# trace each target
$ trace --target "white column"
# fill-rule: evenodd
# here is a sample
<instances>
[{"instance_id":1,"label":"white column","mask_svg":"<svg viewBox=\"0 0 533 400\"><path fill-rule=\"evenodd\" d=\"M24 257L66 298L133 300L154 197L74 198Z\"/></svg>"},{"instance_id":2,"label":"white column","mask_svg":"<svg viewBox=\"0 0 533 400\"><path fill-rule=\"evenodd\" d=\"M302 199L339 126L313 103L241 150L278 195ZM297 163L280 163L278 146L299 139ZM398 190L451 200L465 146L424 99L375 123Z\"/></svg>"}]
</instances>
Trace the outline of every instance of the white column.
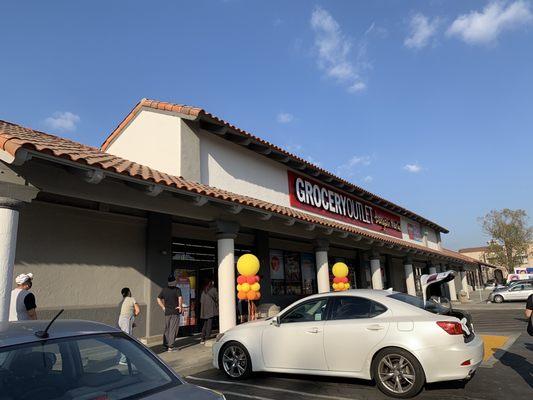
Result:
<instances>
[{"instance_id":1,"label":"white column","mask_svg":"<svg viewBox=\"0 0 533 400\"><path fill-rule=\"evenodd\" d=\"M411 295L416 296L416 289L414 277L412 261L409 257L404 260L404 268L407 293Z\"/></svg>"},{"instance_id":2,"label":"white column","mask_svg":"<svg viewBox=\"0 0 533 400\"><path fill-rule=\"evenodd\" d=\"M470 299L469 291L468 288L468 284L467 275L466 271L462 271L464 272L461 272L461 278L462 288L467 294L467 298Z\"/></svg>"},{"instance_id":3,"label":"white column","mask_svg":"<svg viewBox=\"0 0 533 400\"><path fill-rule=\"evenodd\" d=\"M455 282L455 279L452 280L448 282L447 283L450 295L450 300L453 301L457 301L457 294ZM455 272L456 274L458 273L456 272Z\"/></svg>"},{"instance_id":4,"label":"white column","mask_svg":"<svg viewBox=\"0 0 533 400\"><path fill-rule=\"evenodd\" d=\"M0 289L0 322L4 322L9 320L9 312L11 293L13 282L14 265L16 246L19 215L19 210L22 203L11 199L0 197Z\"/></svg>"},{"instance_id":5,"label":"white column","mask_svg":"<svg viewBox=\"0 0 533 400\"><path fill-rule=\"evenodd\" d=\"M315 252L317 267L317 280L318 292L321 293L330 292L329 271L328 258L328 254L327 250L317 249Z\"/></svg>"},{"instance_id":6,"label":"white column","mask_svg":"<svg viewBox=\"0 0 533 400\"><path fill-rule=\"evenodd\" d=\"M229 234L220 234L218 237L218 269L219 303L219 315L220 333L224 332L232 328L236 325L236 310L235 287L236 286L235 275L234 244L234 239L235 235Z\"/></svg>"},{"instance_id":7,"label":"white column","mask_svg":"<svg viewBox=\"0 0 533 400\"><path fill-rule=\"evenodd\" d=\"M378 254L372 254L370 258L370 264L372 283L372 288L378 290L382 290L383 288L382 274L381 273L380 259Z\"/></svg>"}]
</instances>

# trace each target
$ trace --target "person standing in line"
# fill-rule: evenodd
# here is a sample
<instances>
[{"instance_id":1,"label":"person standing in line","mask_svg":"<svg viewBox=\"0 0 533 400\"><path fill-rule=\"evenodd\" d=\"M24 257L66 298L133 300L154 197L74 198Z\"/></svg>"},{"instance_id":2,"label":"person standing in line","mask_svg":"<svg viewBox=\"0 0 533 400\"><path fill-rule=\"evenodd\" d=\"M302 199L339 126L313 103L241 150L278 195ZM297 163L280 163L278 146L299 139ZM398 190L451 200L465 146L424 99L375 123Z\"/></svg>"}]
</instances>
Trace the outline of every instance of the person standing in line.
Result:
<instances>
[{"instance_id":1,"label":"person standing in line","mask_svg":"<svg viewBox=\"0 0 533 400\"><path fill-rule=\"evenodd\" d=\"M176 350L175 346L175 342L179 329L180 315L182 311L182 294L180 289L176 287L176 279L171 275L168 279L167 287L162 289L157 299L159 305L165 313L165 327L163 339L163 344L169 352Z\"/></svg>"},{"instance_id":2,"label":"person standing in line","mask_svg":"<svg viewBox=\"0 0 533 400\"><path fill-rule=\"evenodd\" d=\"M120 312L118 321L118 325L121 330L127 334L132 335L134 320L140 313L140 308L137 302L132 296L131 290L126 287L121 290L121 292L123 299L120 304Z\"/></svg>"},{"instance_id":3,"label":"person standing in line","mask_svg":"<svg viewBox=\"0 0 533 400\"><path fill-rule=\"evenodd\" d=\"M201 344L205 344L205 341L210 338L212 329L213 321L214 317L218 315L218 292L214 285L214 281L210 280L204 287L201 294L200 301L201 310L200 311L200 317L203 321L202 331L201 338Z\"/></svg>"},{"instance_id":4,"label":"person standing in line","mask_svg":"<svg viewBox=\"0 0 533 400\"><path fill-rule=\"evenodd\" d=\"M529 335L533 336L533 294L530 294L526 302L526 307L525 314L528 319L527 331Z\"/></svg>"},{"instance_id":5,"label":"person standing in line","mask_svg":"<svg viewBox=\"0 0 533 400\"><path fill-rule=\"evenodd\" d=\"M32 287L33 275L32 273L18 275L15 280L17 287L11 291L11 296L9 317L9 321L35 320L37 319L36 306L36 300L34 294L29 291Z\"/></svg>"},{"instance_id":6,"label":"person standing in line","mask_svg":"<svg viewBox=\"0 0 533 400\"><path fill-rule=\"evenodd\" d=\"M120 304L120 312L118 321L118 325L121 330L129 335L133 335L134 318L140 314L140 308L137 302L132 296L131 290L126 287L121 290L121 292L123 299ZM123 365L127 365L127 361L126 356L122 353L119 363Z\"/></svg>"}]
</instances>

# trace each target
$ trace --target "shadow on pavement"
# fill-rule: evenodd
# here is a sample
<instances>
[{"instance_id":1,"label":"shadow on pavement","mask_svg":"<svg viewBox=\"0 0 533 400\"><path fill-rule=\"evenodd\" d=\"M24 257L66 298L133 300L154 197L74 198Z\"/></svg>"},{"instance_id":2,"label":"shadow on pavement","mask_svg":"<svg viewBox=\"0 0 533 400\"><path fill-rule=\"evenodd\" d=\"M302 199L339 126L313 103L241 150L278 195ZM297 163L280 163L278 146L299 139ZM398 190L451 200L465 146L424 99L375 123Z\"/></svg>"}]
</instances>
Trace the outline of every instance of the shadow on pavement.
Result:
<instances>
[{"instance_id":1,"label":"shadow on pavement","mask_svg":"<svg viewBox=\"0 0 533 400\"><path fill-rule=\"evenodd\" d=\"M533 389L533 364L526 358L518 354L507 351L505 351L502 355L498 357L499 361L504 365L514 370L517 374L521 376L528 385ZM525 346L530 351L533 347L533 343L526 343ZM494 348L492 350L496 352L502 350Z\"/></svg>"},{"instance_id":2,"label":"shadow on pavement","mask_svg":"<svg viewBox=\"0 0 533 400\"><path fill-rule=\"evenodd\" d=\"M430 391L434 390L453 389L464 389L468 383L467 381L445 381L443 382L429 383L425 385L425 390Z\"/></svg>"},{"instance_id":3,"label":"shadow on pavement","mask_svg":"<svg viewBox=\"0 0 533 400\"><path fill-rule=\"evenodd\" d=\"M189 337L185 337L179 338L176 342L176 347L180 350L196 345L200 343L200 336L187 336ZM150 346L150 349L157 354L160 354L165 352L168 350L161 344L157 344L159 345Z\"/></svg>"}]
</instances>

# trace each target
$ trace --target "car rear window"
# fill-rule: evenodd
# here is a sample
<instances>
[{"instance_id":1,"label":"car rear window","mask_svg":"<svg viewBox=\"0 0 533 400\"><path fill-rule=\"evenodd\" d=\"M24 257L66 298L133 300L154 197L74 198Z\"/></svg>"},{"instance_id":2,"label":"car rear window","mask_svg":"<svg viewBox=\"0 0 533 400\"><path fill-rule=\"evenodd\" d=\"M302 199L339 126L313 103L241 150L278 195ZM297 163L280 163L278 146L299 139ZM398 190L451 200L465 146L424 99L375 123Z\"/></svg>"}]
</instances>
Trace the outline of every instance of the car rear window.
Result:
<instances>
[{"instance_id":1,"label":"car rear window","mask_svg":"<svg viewBox=\"0 0 533 400\"><path fill-rule=\"evenodd\" d=\"M436 314L444 314L448 312L448 309L435 302L431 300L424 302L424 300L418 297L417 297L403 293L394 293L387 296L388 297L411 305L429 312Z\"/></svg>"}]
</instances>

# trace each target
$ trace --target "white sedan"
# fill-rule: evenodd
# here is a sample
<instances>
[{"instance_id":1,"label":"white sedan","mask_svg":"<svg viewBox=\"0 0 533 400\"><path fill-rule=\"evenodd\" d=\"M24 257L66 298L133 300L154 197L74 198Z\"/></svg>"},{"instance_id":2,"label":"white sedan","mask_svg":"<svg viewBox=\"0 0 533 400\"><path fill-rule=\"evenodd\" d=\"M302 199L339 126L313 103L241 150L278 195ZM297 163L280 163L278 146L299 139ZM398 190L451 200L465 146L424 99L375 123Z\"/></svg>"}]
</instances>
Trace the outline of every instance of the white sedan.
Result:
<instances>
[{"instance_id":1,"label":"white sedan","mask_svg":"<svg viewBox=\"0 0 533 400\"><path fill-rule=\"evenodd\" d=\"M298 301L285 309L277 317L245 323L219 335L213 349L213 364L232 379L243 379L255 371L347 377L374 380L381 391L392 397L407 398L416 395L426 382L470 379L483 359L483 341L474 333L472 325L460 312L448 309L431 300L427 301L402 293L383 290L351 290L347 291L313 295Z\"/></svg>"}]
</instances>

